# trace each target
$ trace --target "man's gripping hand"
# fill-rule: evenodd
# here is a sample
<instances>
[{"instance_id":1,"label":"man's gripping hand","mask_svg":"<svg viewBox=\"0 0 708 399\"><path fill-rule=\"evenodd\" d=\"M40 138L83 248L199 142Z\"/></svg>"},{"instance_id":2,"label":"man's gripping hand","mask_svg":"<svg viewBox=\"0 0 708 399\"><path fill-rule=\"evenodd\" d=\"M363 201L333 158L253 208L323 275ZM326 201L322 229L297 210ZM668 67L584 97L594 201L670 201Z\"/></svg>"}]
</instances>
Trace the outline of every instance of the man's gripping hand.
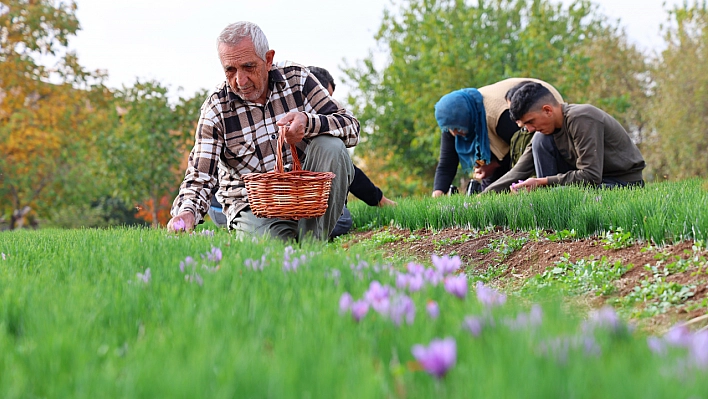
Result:
<instances>
[{"instance_id":1,"label":"man's gripping hand","mask_svg":"<svg viewBox=\"0 0 708 399\"><path fill-rule=\"evenodd\" d=\"M306 114L302 112L289 112L276 123L281 129L281 134L285 134L285 142L292 145L296 144L304 139L305 130L308 120L308 118Z\"/></svg>"},{"instance_id":2,"label":"man's gripping hand","mask_svg":"<svg viewBox=\"0 0 708 399\"><path fill-rule=\"evenodd\" d=\"M187 232L192 231L194 227L196 222L195 217L190 211L184 211L171 219L167 224L167 228L168 232Z\"/></svg>"}]
</instances>

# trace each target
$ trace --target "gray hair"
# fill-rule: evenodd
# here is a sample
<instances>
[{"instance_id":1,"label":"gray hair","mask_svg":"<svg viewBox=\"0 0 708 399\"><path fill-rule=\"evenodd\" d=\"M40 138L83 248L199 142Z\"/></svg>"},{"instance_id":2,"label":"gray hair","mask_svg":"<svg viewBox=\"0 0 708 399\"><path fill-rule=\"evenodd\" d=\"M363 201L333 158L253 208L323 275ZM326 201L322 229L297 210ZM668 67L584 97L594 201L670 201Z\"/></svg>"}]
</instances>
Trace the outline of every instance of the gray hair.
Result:
<instances>
[{"instance_id":1,"label":"gray hair","mask_svg":"<svg viewBox=\"0 0 708 399\"><path fill-rule=\"evenodd\" d=\"M260 58L265 61L267 51L269 50L269 46L267 38L259 26L251 22L245 21L241 21L230 24L224 28L217 39L217 48L222 43L233 46L236 45L245 38L250 38L254 45L255 51Z\"/></svg>"}]
</instances>

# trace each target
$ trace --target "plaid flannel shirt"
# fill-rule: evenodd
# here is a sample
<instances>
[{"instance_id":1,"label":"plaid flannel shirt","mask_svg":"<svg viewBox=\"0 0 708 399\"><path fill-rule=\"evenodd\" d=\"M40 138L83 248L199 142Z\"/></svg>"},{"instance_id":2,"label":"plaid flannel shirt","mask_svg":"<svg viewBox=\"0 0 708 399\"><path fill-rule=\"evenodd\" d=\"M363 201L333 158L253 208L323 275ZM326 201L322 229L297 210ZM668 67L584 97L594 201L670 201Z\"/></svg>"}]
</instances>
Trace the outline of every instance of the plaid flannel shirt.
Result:
<instances>
[{"instance_id":1,"label":"plaid flannel shirt","mask_svg":"<svg viewBox=\"0 0 708 399\"><path fill-rule=\"evenodd\" d=\"M195 138L195 145L191 151L185 176L171 210L173 217L184 211L191 211L199 224L209 209L212 188L218 183L217 199L223 206L223 211L229 222L248 206L247 192L241 176L248 173L262 173L274 170L278 133L277 121L289 112L305 112L308 118L304 139L296 145L299 159L304 162L306 148L310 138L323 134L339 137L347 147L356 146L359 138L359 121L332 99L306 67L293 63L286 62L272 65L269 72L268 89L269 94L264 106L243 99L232 91L227 82L222 83L208 97L202 106ZM286 169L290 169L293 161L287 144L283 160Z\"/></svg>"}]
</instances>

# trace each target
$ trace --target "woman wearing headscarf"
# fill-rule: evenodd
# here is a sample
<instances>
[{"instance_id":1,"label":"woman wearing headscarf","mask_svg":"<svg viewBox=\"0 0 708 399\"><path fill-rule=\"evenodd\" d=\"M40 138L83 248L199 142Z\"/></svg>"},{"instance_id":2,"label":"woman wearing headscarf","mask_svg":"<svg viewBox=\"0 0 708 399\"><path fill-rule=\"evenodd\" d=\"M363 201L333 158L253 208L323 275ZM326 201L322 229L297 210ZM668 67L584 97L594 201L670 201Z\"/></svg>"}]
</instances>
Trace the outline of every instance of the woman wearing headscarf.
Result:
<instances>
[{"instance_id":1,"label":"woman wearing headscarf","mask_svg":"<svg viewBox=\"0 0 708 399\"><path fill-rule=\"evenodd\" d=\"M454 91L443 96L435 105L435 116L442 133L439 163L436 170L434 185L433 197L437 197L448 192L460 165L463 172L468 175L474 171L474 178L480 181L483 189L504 175L511 168L510 143L520 129L509 115L509 106L506 96L510 90L527 82L537 82L547 87L559 102L563 102L562 95L551 85L538 79L528 78L511 78L480 88L466 88Z\"/></svg>"}]
</instances>

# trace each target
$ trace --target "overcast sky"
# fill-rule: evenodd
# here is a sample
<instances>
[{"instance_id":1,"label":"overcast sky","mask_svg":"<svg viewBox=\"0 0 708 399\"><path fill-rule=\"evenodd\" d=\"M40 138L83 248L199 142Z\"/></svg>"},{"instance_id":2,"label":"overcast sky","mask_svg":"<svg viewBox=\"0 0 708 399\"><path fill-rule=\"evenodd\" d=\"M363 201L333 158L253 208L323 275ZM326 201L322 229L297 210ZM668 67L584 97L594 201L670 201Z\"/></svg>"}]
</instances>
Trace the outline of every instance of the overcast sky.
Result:
<instances>
[{"instance_id":1,"label":"overcast sky","mask_svg":"<svg viewBox=\"0 0 708 399\"><path fill-rule=\"evenodd\" d=\"M341 66L364 58L377 45L373 39L386 7L391 8L390 0L325 1L301 0L296 2L285 0L200 0L77 0L78 9L77 13L82 29L70 42L70 47L77 51L80 63L91 70L104 68L109 76L108 85L117 88L134 83L136 79L155 79L168 86L174 97L181 86L183 95L190 96L198 89L215 87L223 78L215 47L215 40L220 31L229 23L241 20L248 20L256 23L262 28L269 40L270 47L275 50L275 60L289 60L307 65L317 65L329 70L337 82L342 82ZM605 15L620 20L631 40L645 50L660 49L662 41L659 34L659 25L668 19L664 4L677 4L680 0L595 0ZM343 98L349 90L344 84L340 84L334 97Z\"/></svg>"}]
</instances>

